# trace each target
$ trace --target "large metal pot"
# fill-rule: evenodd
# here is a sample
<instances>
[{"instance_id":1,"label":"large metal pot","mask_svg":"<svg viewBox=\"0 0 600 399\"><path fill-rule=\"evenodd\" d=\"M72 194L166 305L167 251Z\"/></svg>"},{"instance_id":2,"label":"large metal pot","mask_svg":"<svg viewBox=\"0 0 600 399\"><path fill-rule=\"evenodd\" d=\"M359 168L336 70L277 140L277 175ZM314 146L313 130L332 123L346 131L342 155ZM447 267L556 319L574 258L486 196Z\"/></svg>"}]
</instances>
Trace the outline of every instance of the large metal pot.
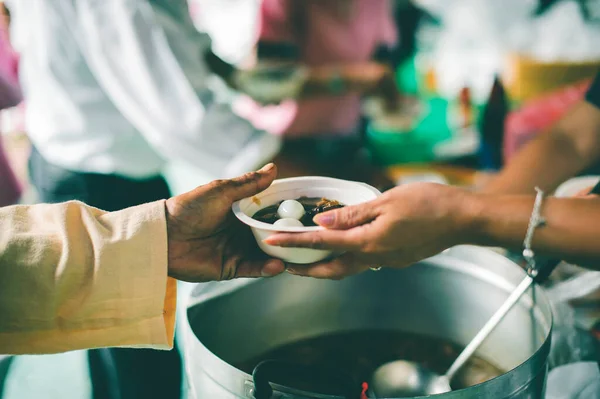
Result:
<instances>
[{"instance_id":1,"label":"large metal pot","mask_svg":"<svg viewBox=\"0 0 600 399\"><path fill-rule=\"evenodd\" d=\"M252 377L230 365L265 352L280 345L328 333L374 328L391 329L445 338L465 346L525 275L521 268L497 253L476 247L457 247L408 269L364 273L341 281L330 281L302 278L286 275L270 279L211 284L201 287L194 292L181 325L184 334L185 358L192 398L253 398ZM479 385L440 395L440 398L456 399L461 398L543 398L548 365L552 319L549 303L541 289L537 286L528 292L478 351L478 355L509 372ZM333 398L319 393L302 392L283 386L274 385L274 398Z\"/></svg>"}]
</instances>

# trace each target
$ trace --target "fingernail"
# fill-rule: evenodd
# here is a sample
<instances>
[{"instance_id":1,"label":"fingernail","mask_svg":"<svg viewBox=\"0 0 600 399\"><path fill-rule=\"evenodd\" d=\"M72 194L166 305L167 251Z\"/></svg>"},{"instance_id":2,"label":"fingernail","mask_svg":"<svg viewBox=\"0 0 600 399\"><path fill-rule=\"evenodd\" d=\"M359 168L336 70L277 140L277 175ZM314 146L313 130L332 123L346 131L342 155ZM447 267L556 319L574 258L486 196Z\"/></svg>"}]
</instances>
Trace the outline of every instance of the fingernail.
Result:
<instances>
[{"instance_id":1,"label":"fingernail","mask_svg":"<svg viewBox=\"0 0 600 399\"><path fill-rule=\"evenodd\" d=\"M273 274L266 270L266 268L261 270L261 276L264 277L269 277L273 276Z\"/></svg>"},{"instance_id":2,"label":"fingernail","mask_svg":"<svg viewBox=\"0 0 600 399\"><path fill-rule=\"evenodd\" d=\"M330 226L334 223L335 217L331 214L326 213L322 214L319 214L314 217L313 220L315 223L321 226Z\"/></svg>"},{"instance_id":3,"label":"fingernail","mask_svg":"<svg viewBox=\"0 0 600 399\"><path fill-rule=\"evenodd\" d=\"M259 172L267 172L271 170L275 167L275 164L273 163L269 163L259 170Z\"/></svg>"}]
</instances>

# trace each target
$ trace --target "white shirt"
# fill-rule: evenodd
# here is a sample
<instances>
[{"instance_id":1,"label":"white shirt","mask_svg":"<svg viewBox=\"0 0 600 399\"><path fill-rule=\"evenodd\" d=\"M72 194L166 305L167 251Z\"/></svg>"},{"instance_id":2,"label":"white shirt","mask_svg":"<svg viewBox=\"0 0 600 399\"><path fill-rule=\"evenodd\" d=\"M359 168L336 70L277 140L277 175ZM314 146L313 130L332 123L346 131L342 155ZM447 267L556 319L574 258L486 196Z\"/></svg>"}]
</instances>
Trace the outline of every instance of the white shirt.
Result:
<instances>
[{"instance_id":1,"label":"white shirt","mask_svg":"<svg viewBox=\"0 0 600 399\"><path fill-rule=\"evenodd\" d=\"M197 31L190 19L186 0L8 0L14 18L12 35L15 47L21 54L21 81L27 105L26 126L33 143L49 162L70 170L121 175L133 178L146 178L160 173L167 158L185 160L217 177L228 177L259 166L271 158L279 149L278 139L255 129L250 123L236 116L226 102L217 101L211 87L215 82L203 60L204 52L212 45L208 36Z\"/></svg>"},{"instance_id":2,"label":"white shirt","mask_svg":"<svg viewBox=\"0 0 600 399\"><path fill-rule=\"evenodd\" d=\"M197 29L208 34L211 38L213 52L223 59L233 64L241 64L246 62L253 53L260 27L260 11L262 0L188 0L191 12L191 17Z\"/></svg>"}]
</instances>

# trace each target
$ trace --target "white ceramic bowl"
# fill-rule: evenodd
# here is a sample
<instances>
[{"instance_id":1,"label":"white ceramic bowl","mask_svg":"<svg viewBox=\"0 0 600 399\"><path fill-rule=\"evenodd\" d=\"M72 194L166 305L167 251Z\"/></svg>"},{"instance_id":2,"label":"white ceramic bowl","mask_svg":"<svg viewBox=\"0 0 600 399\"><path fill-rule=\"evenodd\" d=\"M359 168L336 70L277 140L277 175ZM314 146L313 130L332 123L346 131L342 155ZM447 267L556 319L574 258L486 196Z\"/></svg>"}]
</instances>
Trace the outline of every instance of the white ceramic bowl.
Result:
<instances>
[{"instance_id":1,"label":"white ceramic bowl","mask_svg":"<svg viewBox=\"0 0 600 399\"><path fill-rule=\"evenodd\" d=\"M303 196L312 197L322 197L332 200L336 200L346 205L354 205L373 200L382 194L376 189L363 183L324 177L297 177L277 180L266 190L252 197L235 202L232 207L234 213L239 220L250 226L259 246L265 253L288 262L298 264L307 264L320 261L331 255L331 251L300 248L285 248L267 245L262 241L278 232L305 232L322 230L322 227L282 227L257 221L251 217L259 210L287 199L296 199Z\"/></svg>"}]
</instances>

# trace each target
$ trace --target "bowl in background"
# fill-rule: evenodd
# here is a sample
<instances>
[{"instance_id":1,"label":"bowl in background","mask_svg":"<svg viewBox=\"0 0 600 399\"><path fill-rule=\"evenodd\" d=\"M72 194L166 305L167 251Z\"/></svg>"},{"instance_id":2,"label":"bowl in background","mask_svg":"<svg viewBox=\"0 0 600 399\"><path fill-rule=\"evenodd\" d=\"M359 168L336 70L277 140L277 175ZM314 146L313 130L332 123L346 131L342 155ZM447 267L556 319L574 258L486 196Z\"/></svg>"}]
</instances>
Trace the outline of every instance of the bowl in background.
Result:
<instances>
[{"instance_id":1,"label":"bowl in background","mask_svg":"<svg viewBox=\"0 0 600 399\"><path fill-rule=\"evenodd\" d=\"M321 226L299 227L286 227L276 226L253 219L252 216L259 210L284 200L295 199L303 196L310 197L321 197L338 201L345 205L355 205L375 199L382 194L376 189L364 183L325 177L298 177L277 180L266 190L252 197L246 198L236 202L231 206L236 217L251 228L260 248L269 255L283 260L290 263L301 264L308 264L320 261L332 255L332 251L301 248L285 248L267 245L263 241L267 238L279 232L289 232L296 233L323 230Z\"/></svg>"},{"instance_id":2,"label":"bowl in background","mask_svg":"<svg viewBox=\"0 0 600 399\"><path fill-rule=\"evenodd\" d=\"M559 186L556 190L554 196L559 197L572 197L587 188L593 188L600 180L600 176L580 176L568 180Z\"/></svg>"},{"instance_id":3,"label":"bowl in background","mask_svg":"<svg viewBox=\"0 0 600 399\"><path fill-rule=\"evenodd\" d=\"M308 72L305 67L284 65L262 65L250 70L245 70L239 71L235 79L238 86L242 92L248 95L256 101L264 103L277 103L285 100L297 98L301 92L308 77Z\"/></svg>"}]
</instances>

